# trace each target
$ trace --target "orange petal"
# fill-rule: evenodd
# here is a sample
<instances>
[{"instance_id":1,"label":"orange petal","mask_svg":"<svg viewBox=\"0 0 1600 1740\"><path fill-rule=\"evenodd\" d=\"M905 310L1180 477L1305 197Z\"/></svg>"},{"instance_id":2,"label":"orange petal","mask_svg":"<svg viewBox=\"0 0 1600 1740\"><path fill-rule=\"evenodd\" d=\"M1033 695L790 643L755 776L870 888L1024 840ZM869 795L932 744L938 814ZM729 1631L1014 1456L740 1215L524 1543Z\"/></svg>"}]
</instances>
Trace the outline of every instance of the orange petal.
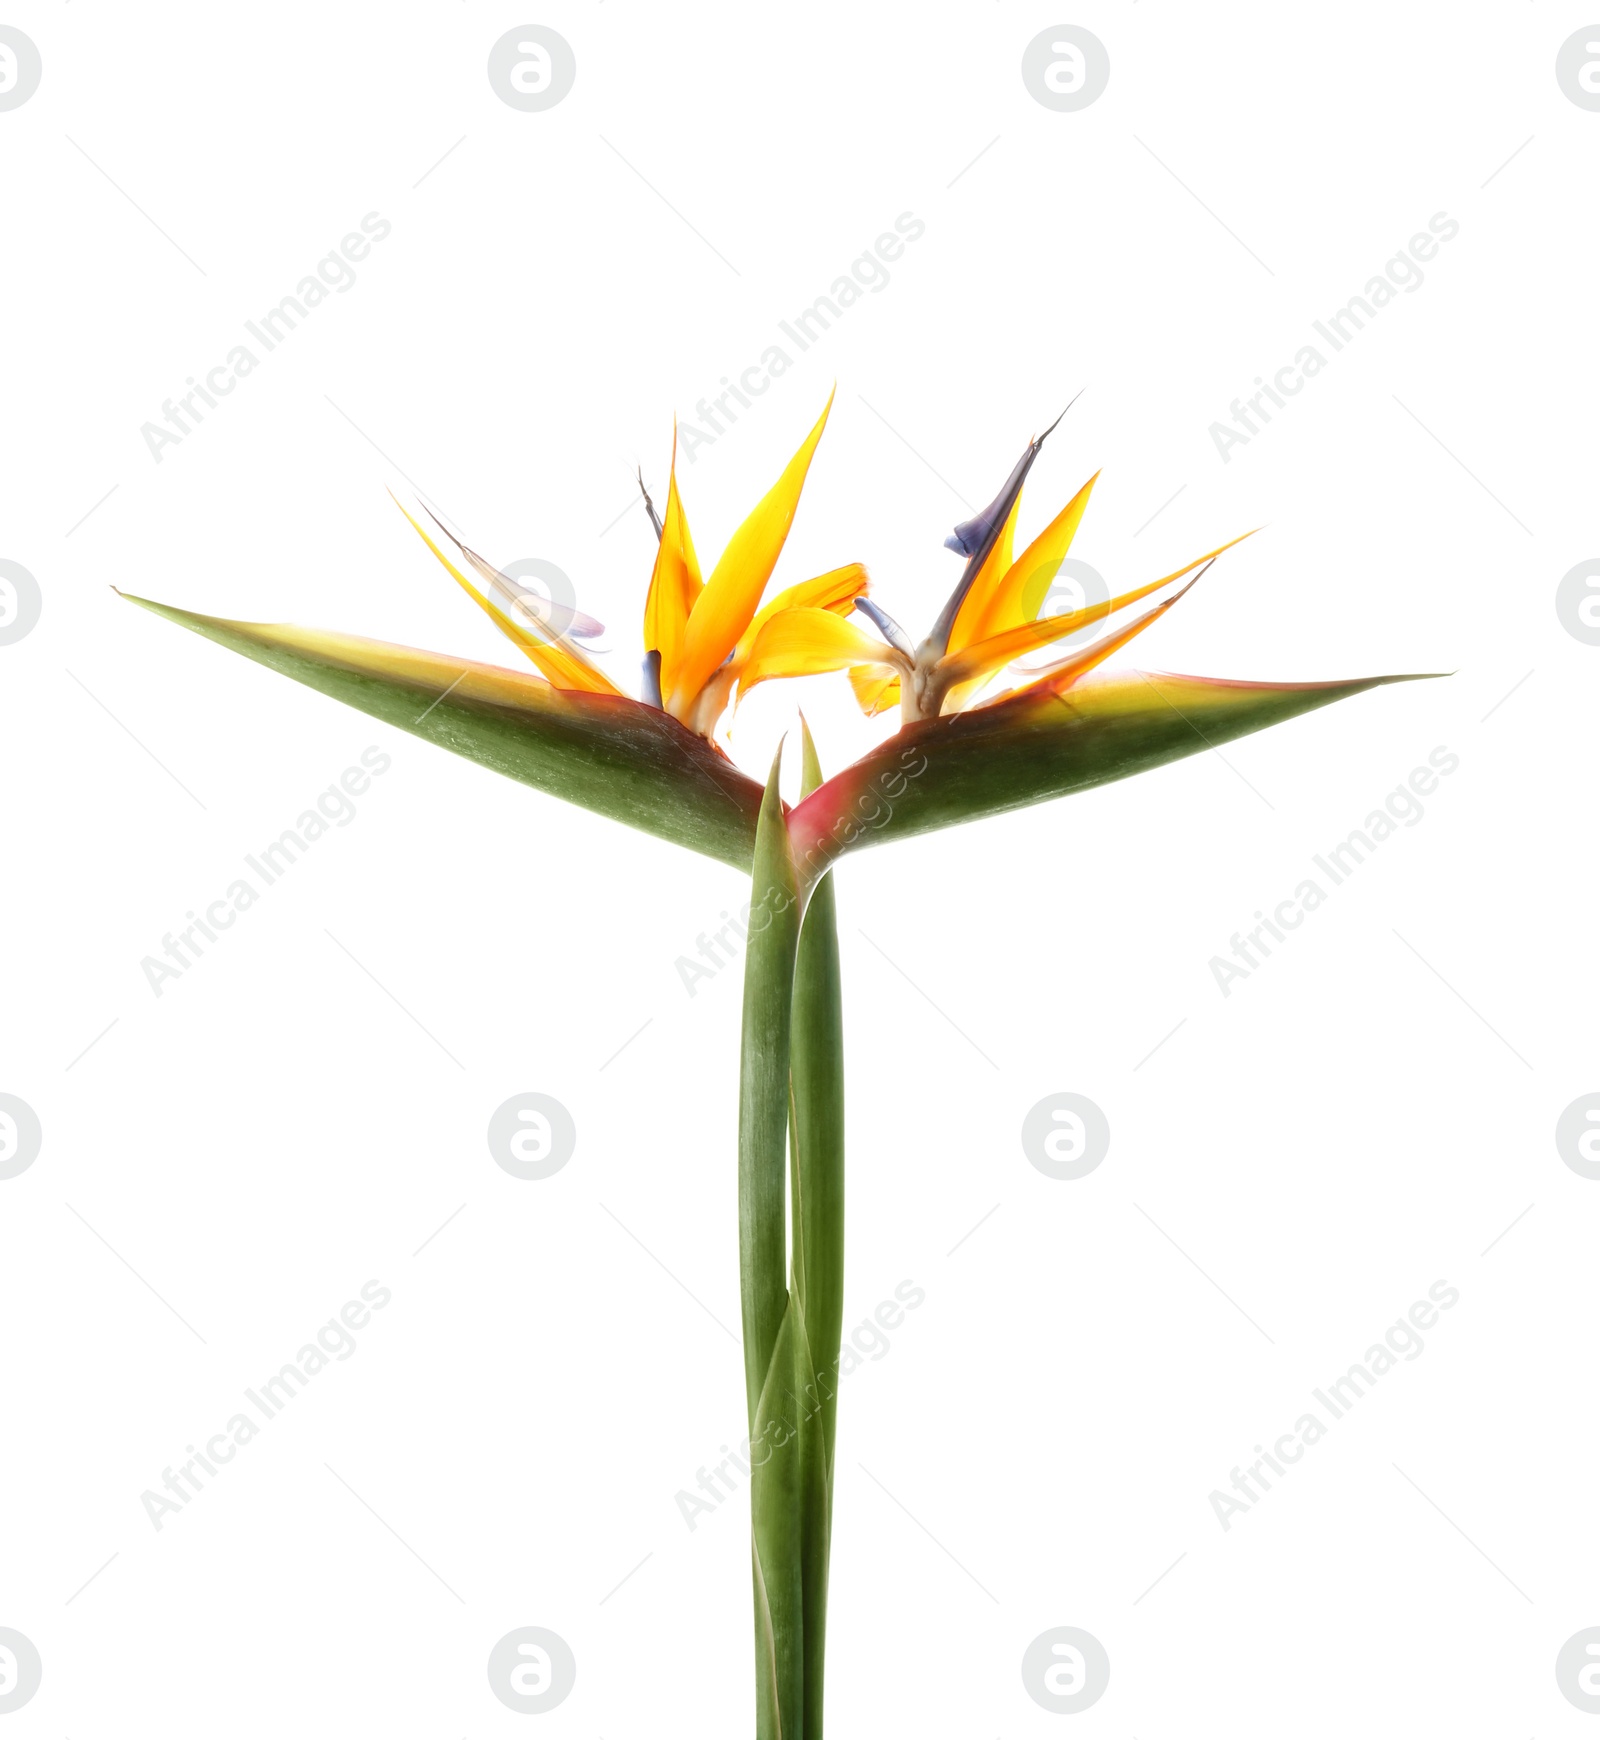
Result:
<instances>
[{"instance_id":1,"label":"orange petal","mask_svg":"<svg viewBox=\"0 0 1600 1740\"><path fill-rule=\"evenodd\" d=\"M785 590L759 612L730 657L712 675L691 700L682 720L698 733L709 737L728 703L731 694L744 669L753 646L767 623L786 611L802 607L812 607L842 615L849 614L855 598L867 592L867 572L861 564L851 564Z\"/></svg>"},{"instance_id":2,"label":"orange petal","mask_svg":"<svg viewBox=\"0 0 1600 1740\"><path fill-rule=\"evenodd\" d=\"M1053 579L1072 542L1100 473L1095 473L1044 531L1029 545L1000 586L974 640L983 639L1036 618Z\"/></svg>"},{"instance_id":3,"label":"orange petal","mask_svg":"<svg viewBox=\"0 0 1600 1740\"><path fill-rule=\"evenodd\" d=\"M621 696L622 691L575 649L559 639L541 640L509 616L480 591L450 561L418 521L397 501L397 505L431 551L458 584L553 685L564 689Z\"/></svg>"},{"instance_id":4,"label":"orange petal","mask_svg":"<svg viewBox=\"0 0 1600 1740\"><path fill-rule=\"evenodd\" d=\"M1020 489L999 536L962 602L952 627L947 647L947 653L959 652L982 636L991 605L1013 566L1014 533L1021 499Z\"/></svg>"},{"instance_id":5,"label":"orange petal","mask_svg":"<svg viewBox=\"0 0 1600 1740\"><path fill-rule=\"evenodd\" d=\"M676 430L675 426L673 458L665 513L643 618L645 651L660 653L660 683L663 696L670 695L680 666L686 624L703 585L675 475Z\"/></svg>"},{"instance_id":6,"label":"orange petal","mask_svg":"<svg viewBox=\"0 0 1600 1740\"><path fill-rule=\"evenodd\" d=\"M831 393L827 406L773 488L736 531L695 602L688 619L679 666L670 692L662 685L672 711L682 716L699 690L730 653L752 621L790 529L811 461L834 400Z\"/></svg>"},{"instance_id":7,"label":"orange petal","mask_svg":"<svg viewBox=\"0 0 1600 1740\"><path fill-rule=\"evenodd\" d=\"M1162 580L1085 608L1027 622L977 642L961 654L941 661L939 667L950 689L986 677L1029 652L1074 633L1158 589L1168 581Z\"/></svg>"},{"instance_id":8,"label":"orange petal","mask_svg":"<svg viewBox=\"0 0 1600 1740\"><path fill-rule=\"evenodd\" d=\"M972 646L956 658L943 660L938 668L946 675L947 690L990 674L1029 652L1073 633L1146 596L1212 560L1251 533L1246 533L1169 575L1095 605L1026 623L1000 632Z\"/></svg>"},{"instance_id":9,"label":"orange petal","mask_svg":"<svg viewBox=\"0 0 1600 1740\"><path fill-rule=\"evenodd\" d=\"M858 705L865 716L871 718L901 703L900 675L878 665L850 666L848 677Z\"/></svg>"},{"instance_id":10,"label":"orange petal","mask_svg":"<svg viewBox=\"0 0 1600 1740\"><path fill-rule=\"evenodd\" d=\"M1198 577L1173 596L1127 625L1062 661L1040 680L1026 686L1026 692L1061 694L1094 668L1143 631L1177 603L1197 583Z\"/></svg>"},{"instance_id":11,"label":"orange petal","mask_svg":"<svg viewBox=\"0 0 1600 1740\"><path fill-rule=\"evenodd\" d=\"M890 661L899 655L847 619L823 608L788 609L769 619L757 637L739 679L741 697L758 683L773 678L820 674L867 663L879 663L894 669Z\"/></svg>"},{"instance_id":12,"label":"orange petal","mask_svg":"<svg viewBox=\"0 0 1600 1740\"><path fill-rule=\"evenodd\" d=\"M857 597L867 595L870 580L863 564L852 563L786 589L761 608L735 649L734 662L738 664L746 659L764 625L782 611L798 608L819 608L841 615L848 615Z\"/></svg>"},{"instance_id":13,"label":"orange petal","mask_svg":"<svg viewBox=\"0 0 1600 1740\"><path fill-rule=\"evenodd\" d=\"M951 649L957 652L1036 618L1050 584L1073 539L1099 475L1098 471L989 590L985 608L967 628L959 643L953 634ZM964 683L949 691L945 711L958 712L973 701L983 679L973 683Z\"/></svg>"}]
</instances>

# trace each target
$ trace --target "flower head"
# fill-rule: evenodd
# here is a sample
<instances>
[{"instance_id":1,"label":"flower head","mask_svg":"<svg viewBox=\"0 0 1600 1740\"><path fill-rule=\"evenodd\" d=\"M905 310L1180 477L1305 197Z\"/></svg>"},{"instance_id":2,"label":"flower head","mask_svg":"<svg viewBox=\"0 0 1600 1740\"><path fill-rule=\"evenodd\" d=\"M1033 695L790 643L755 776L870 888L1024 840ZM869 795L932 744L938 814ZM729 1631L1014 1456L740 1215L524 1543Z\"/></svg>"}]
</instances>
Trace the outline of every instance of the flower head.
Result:
<instances>
[{"instance_id":1,"label":"flower head","mask_svg":"<svg viewBox=\"0 0 1600 1740\"><path fill-rule=\"evenodd\" d=\"M857 562L788 588L763 607L761 600L788 535L809 469L834 400L831 394L827 406L775 484L735 532L709 576L704 581L678 487L674 450L664 519L658 516L640 475L640 489L659 542L644 609L644 704L664 710L709 741L765 627L794 609L817 614L846 613L868 590L866 570ZM435 523L502 604L485 594L454 564L416 518L405 515L449 574L552 684L564 690L624 697L623 692L576 642L600 631L599 624L575 611L541 609L542 602Z\"/></svg>"},{"instance_id":2,"label":"flower head","mask_svg":"<svg viewBox=\"0 0 1600 1740\"><path fill-rule=\"evenodd\" d=\"M659 540L645 608L645 700L626 696L580 644L601 626L576 612L555 623L516 582L451 538L485 592L450 559L415 517L411 522L455 580L533 664L538 675L328 631L215 618L136 598L154 612L387 723L541 790L748 871L764 792L710 738L730 698L772 678L846 670L867 714L900 702L902 730L825 783L812 782L785 820L804 893L841 853L1065 795L1183 758L1401 677L1279 684L1133 672L1090 676L1093 669L1175 603L1180 591L1088 647L1056 660L992 699L982 692L1007 666L1205 567L1220 548L1161 578L1084 609L1040 619L1039 611L1089 500L1093 476L1021 554L1012 554L1021 489L1045 437L1031 441L994 501L946 540L965 559L961 578L926 637L917 644L867 596L866 572L857 563L794 585L762 605L828 413L826 409L776 483L736 532L707 580L702 580L673 470L663 518L648 506ZM846 617L854 610L873 622L876 637Z\"/></svg>"},{"instance_id":3,"label":"flower head","mask_svg":"<svg viewBox=\"0 0 1600 1740\"><path fill-rule=\"evenodd\" d=\"M1018 558L1012 553L1023 484L1052 426L1030 442L990 506L956 527L944 544L967 559L961 576L927 635L916 644L888 612L863 593L852 605L879 630L876 638L849 622L798 609L767 625L757 637L740 684L745 691L767 678L846 668L859 705L869 717L899 703L905 724L966 711L975 704L996 675L1021 657L1074 634L1208 565L1237 538L1168 575L1082 609L1041 618L1040 611L1080 523L1099 473L1095 473ZM1091 645L1030 673L1035 689L1060 694L1160 617L1188 587Z\"/></svg>"}]
</instances>

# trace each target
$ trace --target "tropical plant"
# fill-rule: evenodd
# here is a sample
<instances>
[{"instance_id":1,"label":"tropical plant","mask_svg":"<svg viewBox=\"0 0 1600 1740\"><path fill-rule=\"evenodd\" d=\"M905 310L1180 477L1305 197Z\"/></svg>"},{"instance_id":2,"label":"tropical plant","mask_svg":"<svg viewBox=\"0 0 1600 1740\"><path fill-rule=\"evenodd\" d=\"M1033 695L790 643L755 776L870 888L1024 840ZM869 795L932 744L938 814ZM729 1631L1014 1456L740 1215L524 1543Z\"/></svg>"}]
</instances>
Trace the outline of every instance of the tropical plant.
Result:
<instances>
[{"instance_id":1,"label":"tropical plant","mask_svg":"<svg viewBox=\"0 0 1600 1740\"><path fill-rule=\"evenodd\" d=\"M961 576L927 636L916 644L870 596L866 569L854 563L791 586L763 604L833 401L703 580L673 466L663 516L644 498L658 541L645 609L642 698L627 696L581 645L600 626L573 609L553 610L463 544L455 546L473 581L414 516L407 516L448 573L535 667L532 673L325 631L221 619L135 598L165 618L396 727L536 788L750 873L738 1136L739 1257L751 1488L758 1740L820 1740L844 1271L844 1055L833 865L851 851L1080 791L1185 757L1401 677L1284 684L1144 673L1097 674L1102 663L1174 605L1195 580L1134 619L985 698L986 689L1017 660L1068 638L1208 566L1228 544L1161 578L1064 615L1039 615L1090 498L1092 477L1020 555L1012 554L1023 485L1046 437L1032 440L993 502L946 541L965 560ZM714 739L729 704L765 680L844 670L866 715L900 703L901 730L826 781L803 720L801 800L787 807L778 792L782 747L763 786L740 770Z\"/></svg>"}]
</instances>

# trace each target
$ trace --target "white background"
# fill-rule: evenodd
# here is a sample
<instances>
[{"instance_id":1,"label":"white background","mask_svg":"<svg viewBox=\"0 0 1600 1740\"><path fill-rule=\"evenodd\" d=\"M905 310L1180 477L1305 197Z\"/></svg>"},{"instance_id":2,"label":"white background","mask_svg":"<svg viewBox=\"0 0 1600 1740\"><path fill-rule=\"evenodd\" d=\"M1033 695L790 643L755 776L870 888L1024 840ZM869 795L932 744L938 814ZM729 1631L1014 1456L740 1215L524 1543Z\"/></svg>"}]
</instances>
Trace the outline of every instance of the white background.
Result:
<instances>
[{"instance_id":1,"label":"white background","mask_svg":"<svg viewBox=\"0 0 1600 1740\"><path fill-rule=\"evenodd\" d=\"M525 1733L486 1685L488 1649L515 1625L549 1626L577 1653L577 1690L533 1727L553 1737L747 1733L753 1681L744 1492L689 1532L673 1497L742 1433L734 1189L738 970L686 994L673 964L742 897L735 873L494 777L135 611L111 585L224 615L315 624L511 662L385 498L424 490L495 561L536 554L572 575L630 688L653 540L631 497L635 461L662 498L672 422L758 354L904 211L927 233L681 480L708 563L840 385L779 578L863 559L886 606L921 633L957 570L939 542L1081 386L1028 486L1025 536L1105 466L1074 554L1128 586L1265 524L1135 650L1148 668L1279 679L1445 670L1091 795L852 858L838 879L850 1058L849 1325L910 1278L927 1298L842 1391L830 1650L830 1733L946 1736L1588 1732L1552 1674L1560 1643L1597 1622L1594 1343L1600 1191L1560 1163L1553 1123L1595 1080L1593 649L1562 630L1555 583L1595 550L1595 181L1600 121L1557 87L1556 49L1590 17L1571 5L1242 10L1161 4L749 8L466 5L155 9L76 3L8 7L44 57L39 93L0 120L6 250L2 548L43 590L40 626L0 654L9 824L3 1079L43 1120L40 1160L0 1188L5 1419L0 1618L39 1646L45 1681L8 1736ZM372 1277L394 1296L335 1364L158 1534L139 1500ZM1461 1303L1254 1511L1223 1532L1207 1500L1442 1277ZM394 763L327 838L159 999L139 966L373 743ZM153 462L139 430L373 210L393 234L192 436ZM1260 970L1223 997L1208 965L1441 744L1460 769ZM1222 462L1207 429L1443 210L1460 234L1258 437ZM761 690L738 719L733 753L759 772L803 699L830 771L894 727L859 720L841 678ZM517 1183L487 1153L489 1113L525 1089L556 1095L578 1122L576 1158L549 1182ZM1041 1177L1018 1144L1026 1109L1061 1089L1089 1095L1111 1120L1109 1159L1077 1184ZM1110 1691L1071 1723L1029 1701L1018 1668L1030 1639L1070 1623L1109 1650ZM557 109L517 113L488 86L489 46L532 15L573 44L579 76ZM1082 113L1047 111L1021 85L1023 47L1065 17L1106 43L1110 89Z\"/></svg>"}]
</instances>

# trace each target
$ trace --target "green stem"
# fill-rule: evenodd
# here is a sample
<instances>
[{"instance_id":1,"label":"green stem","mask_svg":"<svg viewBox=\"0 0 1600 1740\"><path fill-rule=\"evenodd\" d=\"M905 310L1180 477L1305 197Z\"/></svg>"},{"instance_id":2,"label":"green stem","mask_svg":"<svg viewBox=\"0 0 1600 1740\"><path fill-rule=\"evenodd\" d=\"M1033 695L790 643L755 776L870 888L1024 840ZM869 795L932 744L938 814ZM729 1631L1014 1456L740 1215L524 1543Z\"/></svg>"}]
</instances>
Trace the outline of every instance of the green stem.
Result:
<instances>
[{"instance_id":1,"label":"green stem","mask_svg":"<svg viewBox=\"0 0 1600 1740\"><path fill-rule=\"evenodd\" d=\"M753 1571L757 1692L757 1740L798 1740L803 1724L803 1602L801 1556L800 1458L790 1416L803 1327L785 1286L785 1188L791 1011L799 921L799 908L775 761L763 800L756 838L743 1005L739 1133L739 1207L741 1302L750 1443Z\"/></svg>"},{"instance_id":2,"label":"green stem","mask_svg":"<svg viewBox=\"0 0 1600 1740\"><path fill-rule=\"evenodd\" d=\"M741 1285L750 1438L758 1740L822 1740L825 1633L843 1278L843 1053L836 923L831 878L825 878L812 894L803 925L774 764L757 830L742 1034L739 1173ZM808 731L804 739L803 790L809 794L822 780ZM790 1285L783 1286L785 1170L789 1183Z\"/></svg>"},{"instance_id":3,"label":"green stem","mask_svg":"<svg viewBox=\"0 0 1600 1740\"><path fill-rule=\"evenodd\" d=\"M844 1072L840 972L832 875L819 881L806 908L798 948L792 1008L791 1057L791 1143L793 1282L804 1328L800 1434L802 1474L803 1740L822 1740L825 1633L835 1453L836 1397L842 1332L844 1243ZM803 727L803 797L823 781L809 731Z\"/></svg>"}]
</instances>

